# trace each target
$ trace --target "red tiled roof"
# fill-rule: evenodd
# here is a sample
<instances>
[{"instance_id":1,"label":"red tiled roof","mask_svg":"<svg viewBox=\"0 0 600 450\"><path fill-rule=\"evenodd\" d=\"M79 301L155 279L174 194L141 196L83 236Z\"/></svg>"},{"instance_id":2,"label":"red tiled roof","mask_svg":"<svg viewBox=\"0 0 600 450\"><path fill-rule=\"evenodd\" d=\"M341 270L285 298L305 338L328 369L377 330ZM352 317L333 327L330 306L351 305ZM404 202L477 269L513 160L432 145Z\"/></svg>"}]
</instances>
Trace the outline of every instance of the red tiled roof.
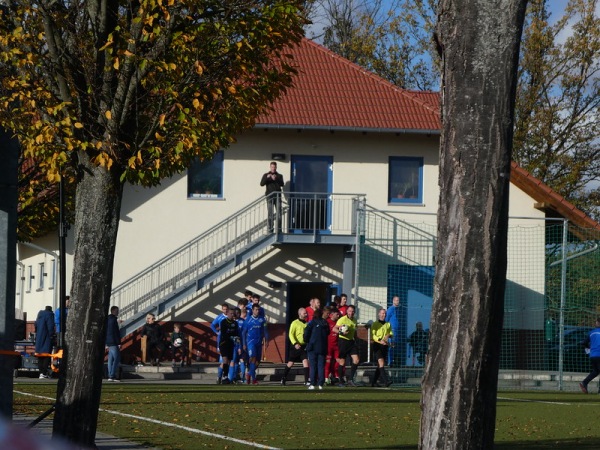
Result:
<instances>
[{"instance_id":1,"label":"red tiled roof","mask_svg":"<svg viewBox=\"0 0 600 450\"><path fill-rule=\"evenodd\" d=\"M511 164L511 182L533 198L539 205L541 209L549 209L559 216L567 219L574 224L580 227L589 229L600 230L600 224L589 217L566 199L541 181L536 178L513 161Z\"/></svg>"},{"instance_id":2,"label":"red tiled roof","mask_svg":"<svg viewBox=\"0 0 600 450\"><path fill-rule=\"evenodd\" d=\"M279 99L273 103L273 110L257 119L256 126L276 126L306 128L347 129L382 131L407 131L440 133L440 93L424 91L409 91L398 87L308 39L303 39L299 45L291 50L298 73L294 80L294 85ZM600 224L589 217L560 195L513 162L510 181L529 195L550 214L557 214L584 228L600 229Z\"/></svg>"},{"instance_id":3,"label":"red tiled roof","mask_svg":"<svg viewBox=\"0 0 600 450\"><path fill-rule=\"evenodd\" d=\"M437 93L408 91L397 87L385 80L308 39L303 39L299 45L291 50L298 73L294 80L294 86L272 104L274 110L257 118L257 126L270 125L327 128L388 130L393 131L440 132L439 96Z\"/></svg>"}]
</instances>

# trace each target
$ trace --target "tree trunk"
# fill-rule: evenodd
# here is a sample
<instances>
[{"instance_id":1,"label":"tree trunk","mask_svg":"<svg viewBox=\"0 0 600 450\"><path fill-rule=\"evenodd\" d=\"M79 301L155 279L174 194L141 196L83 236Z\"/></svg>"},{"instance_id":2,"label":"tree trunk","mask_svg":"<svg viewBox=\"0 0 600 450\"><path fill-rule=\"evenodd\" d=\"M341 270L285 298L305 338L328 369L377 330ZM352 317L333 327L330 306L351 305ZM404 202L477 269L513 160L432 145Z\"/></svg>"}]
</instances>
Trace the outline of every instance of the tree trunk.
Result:
<instances>
[{"instance_id":1,"label":"tree trunk","mask_svg":"<svg viewBox=\"0 0 600 450\"><path fill-rule=\"evenodd\" d=\"M442 112L443 120L440 163L440 196L434 301L431 320L430 349L423 383L420 449L493 449L500 346L502 331L507 243L508 197L515 92L519 47L527 0L441 0L438 11L437 39L443 62L442 87Z\"/></svg>"},{"instance_id":2,"label":"tree trunk","mask_svg":"<svg viewBox=\"0 0 600 450\"><path fill-rule=\"evenodd\" d=\"M53 427L53 433L80 445L90 447L94 445L102 383L106 327L112 284L114 257L122 198L122 184L119 180L119 171L94 166L85 153L79 152L79 160L82 176L78 184L76 194L74 264L71 294L71 306L67 319L63 364L59 380L56 409Z\"/></svg>"}]
</instances>

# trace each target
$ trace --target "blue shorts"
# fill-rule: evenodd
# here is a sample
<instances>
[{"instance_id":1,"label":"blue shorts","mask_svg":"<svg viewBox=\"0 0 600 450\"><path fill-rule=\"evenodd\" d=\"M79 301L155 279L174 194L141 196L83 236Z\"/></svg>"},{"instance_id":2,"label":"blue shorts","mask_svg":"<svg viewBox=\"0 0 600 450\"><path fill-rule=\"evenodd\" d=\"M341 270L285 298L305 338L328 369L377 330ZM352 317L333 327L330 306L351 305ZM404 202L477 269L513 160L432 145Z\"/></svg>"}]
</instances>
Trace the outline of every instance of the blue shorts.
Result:
<instances>
[{"instance_id":1,"label":"blue shorts","mask_svg":"<svg viewBox=\"0 0 600 450\"><path fill-rule=\"evenodd\" d=\"M248 358L256 358L257 361L260 361L262 358L262 343L260 342L250 342L249 344L248 342L247 350Z\"/></svg>"}]
</instances>

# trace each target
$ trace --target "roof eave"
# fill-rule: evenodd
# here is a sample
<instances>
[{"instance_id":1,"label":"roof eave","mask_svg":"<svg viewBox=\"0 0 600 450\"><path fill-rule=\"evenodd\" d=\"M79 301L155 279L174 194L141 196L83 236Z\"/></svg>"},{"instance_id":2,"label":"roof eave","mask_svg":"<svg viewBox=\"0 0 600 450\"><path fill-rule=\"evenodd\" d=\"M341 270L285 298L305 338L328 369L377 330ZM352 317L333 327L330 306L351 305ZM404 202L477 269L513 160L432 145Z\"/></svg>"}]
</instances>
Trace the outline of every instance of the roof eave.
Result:
<instances>
[{"instance_id":1,"label":"roof eave","mask_svg":"<svg viewBox=\"0 0 600 450\"><path fill-rule=\"evenodd\" d=\"M276 124L258 123L254 125L254 129L265 129L288 130L325 131L331 132L335 131L346 132L375 133L400 134L434 135L440 135L441 131L438 129L417 129L395 128L378 128L364 127L342 126L312 125Z\"/></svg>"}]
</instances>

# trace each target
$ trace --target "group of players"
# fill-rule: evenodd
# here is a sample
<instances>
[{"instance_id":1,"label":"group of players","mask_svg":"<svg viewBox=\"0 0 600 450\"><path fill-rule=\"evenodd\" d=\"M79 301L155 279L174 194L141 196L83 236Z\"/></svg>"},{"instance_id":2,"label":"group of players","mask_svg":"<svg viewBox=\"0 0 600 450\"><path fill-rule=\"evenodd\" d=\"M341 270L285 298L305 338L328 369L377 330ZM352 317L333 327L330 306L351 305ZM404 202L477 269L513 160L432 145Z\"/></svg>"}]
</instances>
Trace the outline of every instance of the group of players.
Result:
<instances>
[{"instance_id":1,"label":"group of players","mask_svg":"<svg viewBox=\"0 0 600 450\"><path fill-rule=\"evenodd\" d=\"M261 297L246 290L244 298L239 301L237 307L232 307L225 303L222 306L222 313L211 323L211 328L217 335L217 342L220 355L220 364L218 370L218 384L231 384L237 382L251 384L258 384L256 377L256 372L262 358L263 347L268 348L268 331L264 308L258 304Z\"/></svg>"},{"instance_id":2,"label":"group of players","mask_svg":"<svg viewBox=\"0 0 600 450\"><path fill-rule=\"evenodd\" d=\"M311 298L309 306L298 309L298 318L291 323L288 335L290 343L289 357L280 383L285 386L294 362L303 363L304 383L309 389L322 388L324 384L332 384L340 386L356 386L354 379L356 374L359 362L359 353L356 341L357 321L355 315L355 306L347 304L347 296L343 294L335 297L331 305L321 308L320 298ZM211 327L216 334L220 358L217 383L222 384L242 383L257 384L256 372L262 358L262 351L268 347L267 321L258 295L246 290L244 298L239 301L237 307L232 307L227 304L222 304L222 313L212 322ZM390 382L384 368L384 362L387 357L388 343L392 335L390 324L385 321L385 308L379 312L379 320L373 323L370 330L374 356L378 363L371 381L372 386L389 386ZM346 360L350 360L350 371L346 377Z\"/></svg>"}]
</instances>

